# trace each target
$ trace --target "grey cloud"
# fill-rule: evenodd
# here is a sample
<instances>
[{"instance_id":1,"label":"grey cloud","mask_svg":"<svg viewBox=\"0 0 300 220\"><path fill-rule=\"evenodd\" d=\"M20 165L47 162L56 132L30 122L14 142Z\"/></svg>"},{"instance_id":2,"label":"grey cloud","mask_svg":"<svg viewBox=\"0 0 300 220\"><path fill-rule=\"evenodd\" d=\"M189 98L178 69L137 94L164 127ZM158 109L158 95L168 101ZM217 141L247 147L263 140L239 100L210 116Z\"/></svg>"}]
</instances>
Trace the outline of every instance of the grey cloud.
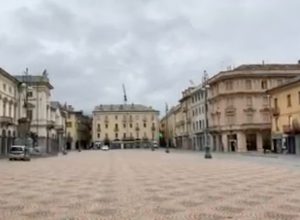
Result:
<instances>
[{"instance_id":1,"label":"grey cloud","mask_svg":"<svg viewBox=\"0 0 300 220\"><path fill-rule=\"evenodd\" d=\"M90 110L99 103L119 103L123 101L122 82L126 85L130 102L151 105L164 112L164 103L176 104L183 89L190 85L189 80L199 83L204 69L212 75L230 65L238 65L242 63L259 62L263 59L267 62L296 62L300 48L298 41L300 34L297 23L300 17L298 11L300 4L297 0L284 1L276 0L271 1L247 0L243 1L227 0L222 1L196 0L183 1L179 0L134 0L130 1L90 0L84 1L76 0L70 1L49 0L47 1L35 0L28 3L12 0L0 16L0 23L3 27L0 33L0 54L1 66L11 72L20 74L27 66L32 73L38 73L47 68L55 88L53 92L54 98L62 102L67 101L79 109Z\"/></svg>"}]
</instances>

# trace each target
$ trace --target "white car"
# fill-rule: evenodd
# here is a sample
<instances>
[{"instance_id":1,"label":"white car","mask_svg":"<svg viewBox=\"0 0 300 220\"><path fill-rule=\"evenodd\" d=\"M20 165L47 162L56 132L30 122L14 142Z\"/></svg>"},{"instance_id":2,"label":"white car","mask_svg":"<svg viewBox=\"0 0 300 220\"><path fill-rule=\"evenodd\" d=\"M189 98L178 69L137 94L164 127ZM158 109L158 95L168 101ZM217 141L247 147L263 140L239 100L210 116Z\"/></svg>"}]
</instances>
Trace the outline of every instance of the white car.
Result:
<instances>
[{"instance_id":1,"label":"white car","mask_svg":"<svg viewBox=\"0 0 300 220\"><path fill-rule=\"evenodd\" d=\"M10 147L9 152L9 160L19 160L30 161L30 153L29 148L26 147L21 145L14 145Z\"/></svg>"},{"instance_id":2,"label":"white car","mask_svg":"<svg viewBox=\"0 0 300 220\"><path fill-rule=\"evenodd\" d=\"M109 149L108 145L103 145L101 148L101 150L105 151L109 150Z\"/></svg>"}]
</instances>

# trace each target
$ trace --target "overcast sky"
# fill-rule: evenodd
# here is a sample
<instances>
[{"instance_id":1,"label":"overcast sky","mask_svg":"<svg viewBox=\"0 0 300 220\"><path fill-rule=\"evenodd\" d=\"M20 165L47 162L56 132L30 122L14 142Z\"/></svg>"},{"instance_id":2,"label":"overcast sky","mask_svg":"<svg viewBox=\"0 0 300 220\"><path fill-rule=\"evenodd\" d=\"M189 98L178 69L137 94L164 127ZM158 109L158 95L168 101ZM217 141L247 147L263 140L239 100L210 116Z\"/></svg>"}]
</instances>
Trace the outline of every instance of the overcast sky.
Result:
<instances>
[{"instance_id":1,"label":"overcast sky","mask_svg":"<svg viewBox=\"0 0 300 220\"><path fill-rule=\"evenodd\" d=\"M165 101L174 106L181 95L181 91L190 85L190 80L199 83L204 70L213 75L229 66L237 66L243 63L261 63L264 59L266 63L283 62L296 63L300 56L300 1L296 0L221 0L83 0L29 0L25 1L12 0L1 2L0 13L0 66L12 74L21 74L27 66L31 74L38 74L47 69L52 83L55 88L52 93L53 99L74 105L78 109L91 111L97 104L123 103L122 82L126 85L129 103L141 103L163 111Z\"/></svg>"}]
</instances>

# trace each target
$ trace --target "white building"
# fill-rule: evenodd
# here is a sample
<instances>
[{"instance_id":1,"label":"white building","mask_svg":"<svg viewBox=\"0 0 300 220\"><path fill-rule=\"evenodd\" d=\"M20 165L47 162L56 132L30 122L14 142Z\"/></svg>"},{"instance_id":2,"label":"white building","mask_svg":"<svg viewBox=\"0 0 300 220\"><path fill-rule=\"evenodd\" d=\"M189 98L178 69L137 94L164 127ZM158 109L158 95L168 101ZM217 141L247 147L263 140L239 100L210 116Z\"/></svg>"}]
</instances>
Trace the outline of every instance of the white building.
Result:
<instances>
[{"instance_id":1,"label":"white building","mask_svg":"<svg viewBox=\"0 0 300 220\"><path fill-rule=\"evenodd\" d=\"M205 128L206 130L205 120L206 116L205 115L205 95L206 93L202 85L199 85L192 90L190 96L191 96L191 100L192 126L191 130L192 136L192 141L193 149L196 150L204 150L205 140Z\"/></svg>"},{"instance_id":2,"label":"white building","mask_svg":"<svg viewBox=\"0 0 300 220\"><path fill-rule=\"evenodd\" d=\"M17 131L18 119L25 113L23 110L22 93L21 95L22 89L19 81L4 70L0 68L0 129L1 129L0 133L1 137L0 146L0 156L7 155L9 147L12 145L14 139L17 135Z\"/></svg>"},{"instance_id":3,"label":"white building","mask_svg":"<svg viewBox=\"0 0 300 220\"><path fill-rule=\"evenodd\" d=\"M37 138L37 145L45 148L46 153L53 153L57 152L58 148L53 139L54 136L51 136L55 127L55 119L51 117L51 108L50 104L51 98L51 91L53 88L45 70L42 75L28 75L14 76L18 81L26 85L26 92L28 101L27 112L27 116L31 122L30 126L30 130Z\"/></svg>"}]
</instances>

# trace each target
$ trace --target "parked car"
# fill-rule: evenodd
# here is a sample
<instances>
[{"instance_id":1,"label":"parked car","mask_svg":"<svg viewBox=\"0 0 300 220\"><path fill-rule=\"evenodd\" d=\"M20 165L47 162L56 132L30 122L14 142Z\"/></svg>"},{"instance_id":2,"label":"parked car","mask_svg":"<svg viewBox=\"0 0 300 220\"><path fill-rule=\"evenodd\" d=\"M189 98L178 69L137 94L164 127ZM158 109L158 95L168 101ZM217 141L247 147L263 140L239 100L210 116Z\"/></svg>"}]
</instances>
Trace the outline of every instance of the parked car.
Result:
<instances>
[{"instance_id":1,"label":"parked car","mask_svg":"<svg viewBox=\"0 0 300 220\"><path fill-rule=\"evenodd\" d=\"M98 141L94 143L93 149L102 149L103 144L101 144L103 143Z\"/></svg>"},{"instance_id":2,"label":"parked car","mask_svg":"<svg viewBox=\"0 0 300 220\"><path fill-rule=\"evenodd\" d=\"M108 145L103 145L101 148L101 150L105 151L109 150L109 149Z\"/></svg>"},{"instance_id":3,"label":"parked car","mask_svg":"<svg viewBox=\"0 0 300 220\"><path fill-rule=\"evenodd\" d=\"M25 147L27 146L19 145L14 145L10 147L9 152L9 160L19 160L30 161L30 152L29 148Z\"/></svg>"},{"instance_id":4,"label":"parked car","mask_svg":"<svg viewBox=\"0 0 300 220\"><path fill-rule=\"evenodd\" d=\"M153 141L153 146L152 144L153 148L159 148L158 142L157 141Z\"/></svg>"}]
</instances>

